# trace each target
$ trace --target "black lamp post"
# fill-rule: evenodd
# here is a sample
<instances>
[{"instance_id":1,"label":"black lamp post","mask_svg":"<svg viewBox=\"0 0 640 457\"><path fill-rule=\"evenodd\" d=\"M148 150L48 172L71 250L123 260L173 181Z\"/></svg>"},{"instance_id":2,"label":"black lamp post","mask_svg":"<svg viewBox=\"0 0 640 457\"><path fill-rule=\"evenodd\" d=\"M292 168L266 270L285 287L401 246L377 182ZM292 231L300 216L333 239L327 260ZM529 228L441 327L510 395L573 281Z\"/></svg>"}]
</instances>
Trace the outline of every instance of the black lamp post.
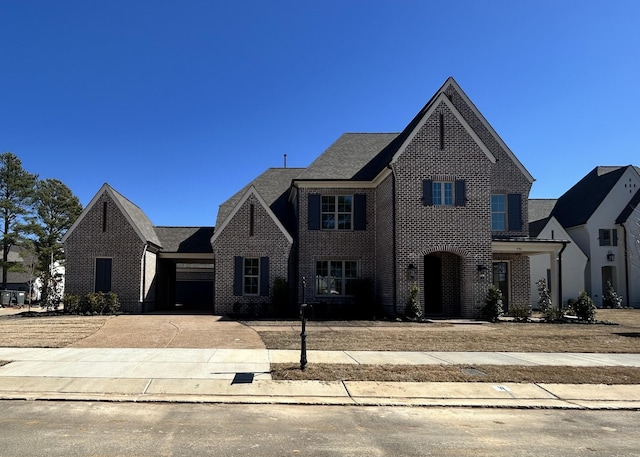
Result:
<instances>
[{"instance_id":1,"label":"black lamp post","mask_svg":"<svg viewBox=\"0 0 640 457\"><path fill-rule=\"evenodd\" d=\"M301 336L301 352L300 365L301 371L305 369L307 364L306 343L306 324L307 314L310 308L310 305L304 303L300 305L300 310L301 324L302 328L300 336ZM305 301L306 278L302 276L302 301Z\"/></svg>"}]
</instances>

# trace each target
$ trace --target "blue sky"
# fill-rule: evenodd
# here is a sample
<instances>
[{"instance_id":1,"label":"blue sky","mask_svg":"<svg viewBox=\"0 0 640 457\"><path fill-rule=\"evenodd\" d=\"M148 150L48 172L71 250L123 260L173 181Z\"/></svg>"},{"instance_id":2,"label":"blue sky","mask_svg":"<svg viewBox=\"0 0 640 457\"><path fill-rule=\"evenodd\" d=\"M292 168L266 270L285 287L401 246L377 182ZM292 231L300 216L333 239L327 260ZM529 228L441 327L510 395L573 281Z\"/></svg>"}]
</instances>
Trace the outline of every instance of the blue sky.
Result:
<instances>
[{"instance_id":1,"label":"blue sky","mask_svg":"<svg viewBox=\"0 0 640 457\"><path fill-rule=\"evenodd\" d=\"M486 0L481 1L339 0L168 1L0 0L0 152L11 151L21 158L24 168L40 177L61 179L86 205L105 181L140 207L156 225L213 226L219 205L266 168L282 166L284 153L289 167L305 167L344 132L400 132L447 78L452 75L536 180L530 197L556 198L597 165L640 165L640 1Z\"/></svg>"}]
</instances>

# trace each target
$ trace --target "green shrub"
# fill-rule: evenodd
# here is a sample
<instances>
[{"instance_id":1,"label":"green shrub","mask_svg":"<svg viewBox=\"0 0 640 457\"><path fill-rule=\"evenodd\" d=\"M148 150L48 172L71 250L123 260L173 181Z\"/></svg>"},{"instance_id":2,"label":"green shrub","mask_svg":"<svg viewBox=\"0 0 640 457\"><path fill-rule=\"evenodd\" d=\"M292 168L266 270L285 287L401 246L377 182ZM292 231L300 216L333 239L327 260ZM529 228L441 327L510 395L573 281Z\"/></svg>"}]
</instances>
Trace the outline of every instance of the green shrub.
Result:
<instances>
[{"instance_id":1,"label":"green shrub","mask_svg":"<svg viewBox=\"0 0 640 457\"><path fill-rule=\"evenodd\" d=\"M527 304L517 304L509 306L509 315L513 317L517 321L527 321L530 317L532 313L531 305Z\"/></svg>"},{"instance_id":2,"label":"green shrub","mask_svg":"<svg viewBox=\"0 0 640 457\"><path fill-rule=\"evenodd\" d=\"M503 296L501 290L492 284L490 285L484 300L484 305L481 310L482 317L491 322L496 322L504 315L503 300Z\"/></svg>"},{"instance_id":3,"label":"green shrub","mask_svg":"<svg viewBox=\"0 0 640 457\"><path fill-rule=\"evenodd\" d=\"M622 308L623 298L617 294L611 282L612 281L607 281L607 285L606 290L603 296L602 301L603 307L608 308L614 308L618 309Z\"/></svg>"},{"instance_id":4,"label":"green shrub","mask_svg":"<svg viewBox=\"0 0 640 457\"><path fill-rule=\"evenodd\" d=\"M71 314L80 314L80 296L73 294L66 294L63 299L64 312Z\"/></svg>"},{"instance_id":5,"label":"green shrub","mask_svg":"<svg viewBox=\"0 0 640 457\"><path fill-rule=\"evenodd\" d=\"M100 292L95 293L88 293L81 300L79 296L72 294L65 295L64 302L65 312L72 314L95 315L99 314L103 315L108 314L116 314L120 312L120 303L117 294L110 292L106 294Z\"/></svg>"},{"instance_id":6,"label":"green shrub","mask_svg":"<svg viewBox=\"0 0 640 457\"><path fill-rule=\"evenodd\" d=\"M118 295L110 291L105 298L106 305L105 308L108 314L118 314L121 310Z\"/></svg>"},{"instance_id":7,"label":"green shrub","mask_svg":"<svg viewBox=\"0 0 640 457\"><path fill-rule=\"evenodd\" d=\"M587 322L591 322L595 321L596 308L593 301L587 294L585 291L582 291L579 296L577 300L572 304L572 308L571 310L579 319Z\"/></svg>"},{"instance_id":8,"label":"green shrub","mask_svg":"<svg viewBox=\"0 0 640 457\"><path fill-rule=\"evenodd\" d=\"M411 287L408 300L407 301L405 309L405 316L409 319L415 320L422 317L422 310L418 299L419 291L418 285L414 283Z\"/></svg>"}]
</instances>

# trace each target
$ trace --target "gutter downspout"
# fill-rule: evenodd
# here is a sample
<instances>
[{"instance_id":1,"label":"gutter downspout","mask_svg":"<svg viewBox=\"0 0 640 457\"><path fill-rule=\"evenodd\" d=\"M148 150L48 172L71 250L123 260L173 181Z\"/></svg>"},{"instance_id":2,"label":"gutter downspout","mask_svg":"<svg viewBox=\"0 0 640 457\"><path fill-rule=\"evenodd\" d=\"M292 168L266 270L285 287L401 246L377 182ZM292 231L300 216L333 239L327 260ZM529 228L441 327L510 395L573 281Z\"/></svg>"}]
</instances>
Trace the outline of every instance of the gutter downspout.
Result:
<instances>
[{"instance_id":1,"label":"gutter downspout","mask_svg":"<svg viewBox=\"0 0 640 457\"><path fill-rule=\"evenodd\" d=\"M629 269L630 271L629 265L628 242L628 234L627 229L624 223L619 225L621 225L623 229L624 239L624 255L625 277L625 292L628 301L630 297L629 274ZM629 301L627 306L631 306L629 303Z\"/></svg>"},{"instance_id":2,"label":"gutter downspout","mask_svg":"<svg viewBox=\"0 0 640 457\"><path fill-rule=\"evenodd\" d=\"M141 313L144 314L145 310L145 298L146 276L146 256L148 245L145 243L143 250L142 257L142 282L140 291Z\"/></svg>"},{"instance_id":3,"label":"gutter downspout","mask_svg":"<svg viewBox=\"0 0 640 457\"><path fill-rule=\"evenodd\" d=\"M397 317L397 257L396 238L397 240L396 231L396 177L392 165L388 163L387 168L391 171L392 183L392 272L393 276L392 289L392 303L393 317Z\"/></svg>"},{"instance_id":4,"label":"gutter downspout","mask_svg":"<svg viewBox=\"0 0 640 457\"><path fill-rule=\"evenodd\" d=\"M563 241L563 245L561 249L558 254L558 291L559 305L559 309L562 310L563 306L563 298L562 282L563 284L562 277L563 279L562 272L562 255L564 251L569 243L568 241Z\"/></svg>"}]
</instances>

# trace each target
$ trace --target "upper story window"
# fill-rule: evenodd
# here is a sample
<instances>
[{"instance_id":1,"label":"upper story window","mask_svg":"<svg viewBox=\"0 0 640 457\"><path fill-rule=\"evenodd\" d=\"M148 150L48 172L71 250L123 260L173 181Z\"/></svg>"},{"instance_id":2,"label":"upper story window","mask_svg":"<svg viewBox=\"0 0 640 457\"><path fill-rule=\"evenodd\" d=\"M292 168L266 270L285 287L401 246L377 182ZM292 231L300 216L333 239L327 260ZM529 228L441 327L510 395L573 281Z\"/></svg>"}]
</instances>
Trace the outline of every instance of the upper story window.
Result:
<instances>
[{"instance_id":1,"label":"upper story window","mask_svg":"<svg viewBox=\"0 0 640 457\"><path fill-rule=\"evenodd\" d=\"M491 225L492 231L523 231L522 208L522 194L493 194L491 197Z\"/></svg>"},{"instance_id":2,"label":"upper story window","mask_svg":"<svg viewBox=\"0 0 640 457\"><path fill-rule=\"evenodd\" d=\"M422 201L424 206L466 206L466 180L440 180L424 179L422 183L422 192L423 190Z\"/></svg>"},{"instance_id":3,"label":"upper story window","mask_svg":"<svg viewBox=\"0 0 640 457\"><path fill-rule=\"evenodd\" d=\"M353 196L322 196L321 221L322 229L331 230L352 230L353 205Z\"/></svg>"},{"instance_id":4,"label":"upper story window","mask_svg":"<svg viewBox=\"0 0 640 457\"><path fill-rule=\"evenodd\" d=\"M367 201L365 193L357 193L353 195L322 195L315 193L310 193L308 196L308 211L307 218L308 230L349 231L357 231L366 230L367 224Z\"/></svg>"},{"instance_id":5,"label":"upper story window","mask_svg":"<svg viewBox=\"0 0 640 457\"><path fill-rule=\"evenodd\" d=\"M316 261L316 295L354 295L354 283L358 277L358 261L353 261L334 260L330 261Z\"/></svg>"},{"instance_id":6,"label":"upper story window","mask_svg":"<svg viewBox=\"0 0 640 457\"><path fill-rule=\"evenodd\" d=\"M617 246L618 244L617 229L599 229L599 246Z\"/></svg>"},{"instance_id":7,"label":"upper story window","mask_svg":"<svg viewBox=\"0 0 640 457\"><path fill-rule=\"evenodd\" d=\"M454 202L454 182L440 182L434 181L432 185L433 192L432 196L433 200L433 205L440 206L453 206Z\"/></svg>"},{"instance_id":8,"label":"upper story window","mask_svg":"<svg viewBox=\"0 0 640 457\"><path fill-rule=\"evenodd\" d=\"M507 231L507 216L506 195L491 195L491 226L493 231Z\"/></svg>"}]
</instances>

